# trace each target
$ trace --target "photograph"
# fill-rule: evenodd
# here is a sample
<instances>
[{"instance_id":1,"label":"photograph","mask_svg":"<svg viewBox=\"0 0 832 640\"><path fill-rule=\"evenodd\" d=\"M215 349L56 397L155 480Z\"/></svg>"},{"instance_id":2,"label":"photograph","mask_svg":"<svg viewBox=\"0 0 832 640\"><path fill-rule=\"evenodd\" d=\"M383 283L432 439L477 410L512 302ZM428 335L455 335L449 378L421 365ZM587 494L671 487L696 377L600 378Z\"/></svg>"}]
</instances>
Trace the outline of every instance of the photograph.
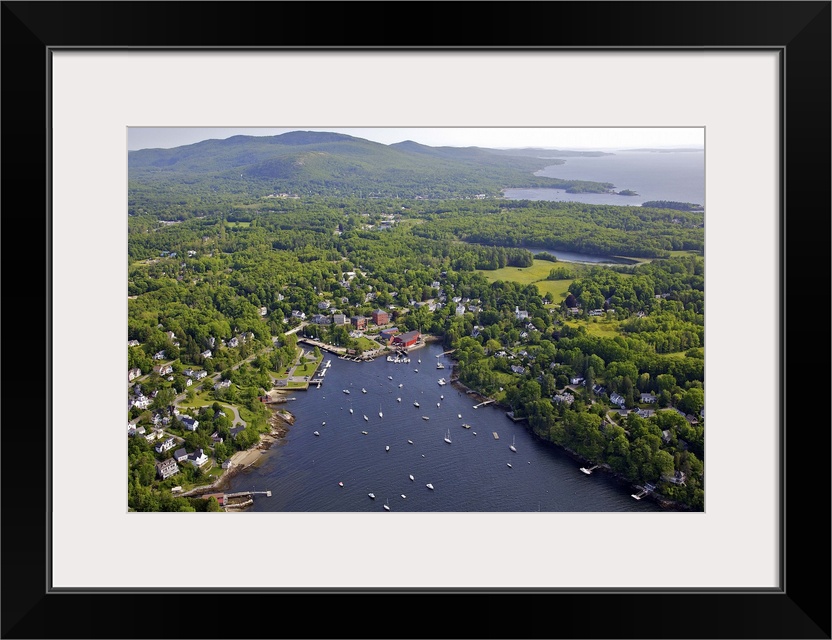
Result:
<instances>
[{"instance_id":1,"label":"photograph","mask_svg":"<svg viewBox=\"0 0 832 640\"><path fill-rule=\"evenodd\" d=\"M5 341L1 638L459 637L829 639L832 635L829 558L830 431L807 355L829 351L829 334L809 321L826 317L830 256L830 3L802 2L500 3L422 5L399 21L386 5L359 3L2 2ZM403 606L440 602L487 606L463 631L440 632L428 615L402 621ZM520 597L555 613L552 622L499 615ZM309 621L294 612L326 604L335 615ZM356 598L372 609L373 623L354 617Z\"/></svg>"},{"instance_id":2,"label":"photograph","mask_svg":"<svg viewBox=\"0 0 832 640\"><path fill-rule=\"evenodd\" d=\"M127 348L127 506L130 511L475 512L538 511L705 511L705 128L585 128L452 128L305 130L134 128L128 129Z\"/></svg>"}]
</instances>

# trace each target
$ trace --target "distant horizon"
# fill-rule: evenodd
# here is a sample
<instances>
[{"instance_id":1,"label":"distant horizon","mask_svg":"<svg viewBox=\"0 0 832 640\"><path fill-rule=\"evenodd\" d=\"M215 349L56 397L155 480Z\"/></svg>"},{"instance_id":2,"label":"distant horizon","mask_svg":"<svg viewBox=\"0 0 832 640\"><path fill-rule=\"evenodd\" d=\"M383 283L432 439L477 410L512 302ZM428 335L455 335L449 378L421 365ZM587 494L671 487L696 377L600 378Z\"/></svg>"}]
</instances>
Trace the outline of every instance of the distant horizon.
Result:
<instances>
[{"instance_id":1,"label":"distant horizon","mask_svg":"<svg viewBox=\"0 0 832 640\"><path fill-rule=\"evenodd\" d=\"M410 141L432 147L478 147L502 150L515 149L529 149L579 151L609 151L633 149L704 149L704 127L676 128L659 127L651 128L500 127L488 128L444 128L430 127L418 128L366 127L344 128L269 128L259 127L217 128L195 127L128 127L128 152L149 149L170 149L212 140L223 140L240 135L256 137L272 137L295 131L329 132L347 135L387 145Z\"/></svg>"}]
</instances>

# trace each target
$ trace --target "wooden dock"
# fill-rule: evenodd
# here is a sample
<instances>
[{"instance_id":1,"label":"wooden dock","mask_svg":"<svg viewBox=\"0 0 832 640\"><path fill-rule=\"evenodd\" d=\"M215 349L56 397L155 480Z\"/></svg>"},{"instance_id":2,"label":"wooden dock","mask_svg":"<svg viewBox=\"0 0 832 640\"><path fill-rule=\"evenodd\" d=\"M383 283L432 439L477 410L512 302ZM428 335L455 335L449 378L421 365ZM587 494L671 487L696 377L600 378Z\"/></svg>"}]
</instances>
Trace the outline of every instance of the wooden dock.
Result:
<instances>
[{"instance_id":1,"label":"wooden dock","mask_svg":"<svg viewBox=\"0 0 832 640\"><path fill-rule=\"evenodd\" d=\"M489 399L487 400L482 402L478 404L473 406L474 409L476 409L482 406L483 406L494 403L496 401L493 399Z\"/></svg>"}]
</instances>

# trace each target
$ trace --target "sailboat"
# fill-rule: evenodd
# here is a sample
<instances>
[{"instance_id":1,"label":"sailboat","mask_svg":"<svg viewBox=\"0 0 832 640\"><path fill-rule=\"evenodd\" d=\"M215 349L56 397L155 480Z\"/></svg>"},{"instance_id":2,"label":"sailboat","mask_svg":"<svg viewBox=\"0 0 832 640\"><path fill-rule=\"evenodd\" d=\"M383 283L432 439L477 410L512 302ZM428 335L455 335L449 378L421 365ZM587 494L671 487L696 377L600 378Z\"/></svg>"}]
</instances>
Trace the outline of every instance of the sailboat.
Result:
<instances>
[{"instance_id":1,"label":"sailboat","mask_svg":"<svg viewBox=\"0 0 832 640\"><path fill-rule=\"evenodd\" d=\"M512 467L511 463L507 463L507 465L509 468L513 468Z\"/></svg>"},{"instance_id":2,"label":"sailboat","mask_svg":"<svg viewBox=\"0 0 832 640\"><path fill-rule=\"evenodd\" d=\"M411 481L414 481L414 477L411 473L409 476L409 477Z\"/></svg>"},{"instance_id":3,"label":"sailboat","mask_svg":"<svg viewBox=\"0 0 832 640\"><path fill-rule=\"evenodd\" d=\"M512 443L509 448L513 451L516 452L515 443L515 439L513 435L513 438Z\"/></svg>"},{"instance_id":4,"label":"sailboat","mask_svg":"<svg viewBox=\"0 0 832 640\"><path fill-rule=\"evenodd\" d=\"M389 503L389 499L388 499L383 506L383 507L386 511L390 511Z\"/></svg>"},{"instance_id":5,"label":"sailboat","mask_svg":"<svg viewBox=\"0 0 832 640\"><path fill-rule=\"evenodd\" d=\"M363 414L363 417L365 421L367 421L370 419L365 415L367 414Z\"/></svg>"},{"instance_id":6,"label":"sailboat","mask_svg":"<svg viewBox=\"0 0 832 640\"><path fill-rule=\"evenodd\" d=\"M349 408L349 413L352 414L354 413L352 412L354 412L352 407Z\"/></svg>"},{"instance_id":7,"label":"sailboat","mask_svg":"<svg viewBox=\"0 0 832 640\"><path fill-rule=\"evenodd\" d=\"M449 444L453 443L452 442L450 436L450 430L448 429L447 433L444 439L445 442Z\"/></svg>"},{"instance_id":8,"label":"sailboat","mask_svg":"<svg viewBox=\"0 0 832 640\"><path fill-rule=\"evenodd\" d=\"M380 418L383 418L383 413L380 405L379 413L378 414Z\"/></svg>"},{"instance_id":9,"label":"sailboat","mask_svg":"<svg viewBox=\"0 0 832 640\"><path fill-rule=\"evenodd\" d=\"M433 490L434 488L432 484L431 483L427 483L426 486L428 489Z\"/></svg>"}]
</instances>

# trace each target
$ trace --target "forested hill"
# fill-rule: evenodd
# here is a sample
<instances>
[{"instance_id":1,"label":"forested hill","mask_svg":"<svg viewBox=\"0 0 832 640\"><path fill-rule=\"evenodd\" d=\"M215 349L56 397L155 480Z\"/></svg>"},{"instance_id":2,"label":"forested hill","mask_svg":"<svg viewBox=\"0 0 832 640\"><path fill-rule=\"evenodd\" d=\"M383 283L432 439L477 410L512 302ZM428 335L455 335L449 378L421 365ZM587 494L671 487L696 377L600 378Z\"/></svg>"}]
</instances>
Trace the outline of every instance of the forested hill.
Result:
<instances>
[{"instance_id":1,"label":"forested hill","mask_svg":"<svg viewBox=\"0 0 832 640\"><path fill-rule=\"evenodd\" d=\"M215 139L170 149L146 149L128 152L129 177L133 186L164 186L175 190L177 185L190 192L206 185L215 191L246 192L255 195L282 192L303 195L315 194L411 198L472 197L481 194L497 197L504 188L539 188L552 187L584 192L603 192L615 188L614 184L567 180L535 176L545 165L562 164L564 160L528 156L528 150L518 150L519 156L500 150L471 147L431 147L410 141L387 145L338 133L298 131L275 136L236 136L222 140Z\"/></svg>"}]
</instances>

